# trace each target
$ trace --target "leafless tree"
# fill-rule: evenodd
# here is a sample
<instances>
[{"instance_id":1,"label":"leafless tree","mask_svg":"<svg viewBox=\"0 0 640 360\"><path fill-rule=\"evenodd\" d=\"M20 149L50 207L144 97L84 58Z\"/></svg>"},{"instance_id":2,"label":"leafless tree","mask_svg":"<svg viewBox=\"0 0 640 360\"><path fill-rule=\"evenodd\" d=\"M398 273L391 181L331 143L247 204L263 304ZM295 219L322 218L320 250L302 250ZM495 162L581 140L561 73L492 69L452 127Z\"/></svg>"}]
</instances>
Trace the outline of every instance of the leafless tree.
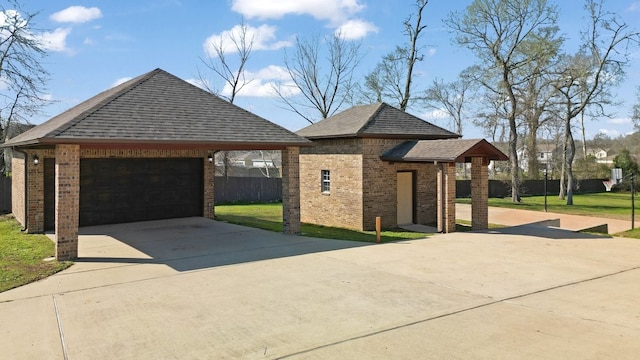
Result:
<instances>
[{"instance_id":1,"label":"leafless tree","mask_svg":"<svg viewBox=\"0 0 640 360\"><path fill-rule=\"evenodd\" d=\"M200 82L205 89L226 99L231 103L233 103L237 94L252 80L246 79L246 65L251 56L254 42L254 37L248 33L248 28L244 21L231 31L228 38L221 36L216 43L211 43L211 49L216 56L209 56L199 59L205 68L211 71L224 81L225 85L229 87L229 95L223 94L221 90L215 88L211 83L208 76L198 69L198 75ZM227 55L231 52L236 59L230 59ZM225 39L231 43L225 43ZM228 50L231 46L232 50Z\"/></svg>"},{"instance_id":2,"label":"leafless tree","mask_svg":"<svg viewBox=\"0 0 640 360\"><path fill-rule=\"evenodd\" d=\"M464 114L463 111L468 101L467 96L472 88L473 82L471 78L464 72L455 81L447 83L440 79L434 79L433 83L425 91L423 99L425 106L432 109L444 111L450 118L452 122L450 128L455 131L458 135L462 135L463 119Z\"/></svg>"},{"instance_id":3,"label":"leafless tree","mask_svg":"<svg viewBox=\"0 0 640 360\"><path fill-rule=\"evenodd\" d=\"M404 112L416 100L412 97L414 74L414 70L416 63L424 59L423 48L418 42L427 26L423 24L423 12L429 0L415 0L415 10L403 21L404 33L408 39L407 45L399 46L392 52L384 56L376 66L373 71L366 75L364 85L366 90L364 96L371 101L379 102L386 101L396 104Z\"/></svg>"},{"instance_id":4,"label":"leafless tree","mask_svg":"<svg viewBox=\"0 0 640 360\"><path fill-rule=\"evenodd\" d=\"M221 36L216 43L212 43L206 58L200 58L201 63L209 70L222 80L229 90L228 94L214 87L213 83L209 81L209 76L199 69L198 76L200 83L206 90L223 98L233 104L236 97L243 87L252 81L246 78L246 65L251 56L254 42L254 37L249 33L247 24L246 26L243 19L240 24L232 29L228 38ZM230 151L219 151L222 162L223 177L228 177L230 168L234 162ZM228 54L233 54L233 58L229 58Z\"/></svg>"},{"instance_id":5,"label":"leafless tree","mask_svg":"<svg viewBox=\"0 0 640 360\"><path fill-rule=\"evenodd\" d=\"M43 93L46 89L46 83L49 74L43 66L43 62L46 52L44 45L38 36L39 31L35 28L34 21L37 14L24 11L22 4L16 0L11 0L0 5L0 78L3 85L0 91L0 131L2 144L6 141L13 124L28 123L30 118L39 112L47 102ZM4 154L0 158L0 169L6 173Z\"/></svg>"},{"instance_id":6,"label":"leafless tree","mask_svg":"<svg viewBox=\"0 0 640 360\"><path fill-rule=\"evenodd\" d=\"M566 205L573 205L573 186L574 178L572 168L575 155L575 143L572 132L572 121L584 111L587 106L603 108L603 105L610 103L610 90L624 74L624 69L628 65L630 46L637 46L640 41L640 33L629 29L628 25L620 21L616 15L605 10L603 0L587 0L585 4L589 20L587 24L588 28L582 33L583 46L578 54L566 57L564 64L559 70L556 88L560 98L563 109L561 114L565 125L565 133L563 153L564 167L567 176L566 187L563 178L561 184L560 199L564 198L566 192Z\"/></svg>"},{"instance_id":7,"label":"leafless tree","mask_svg":"<svg viewBox=\"0 0 640 360\"><path fill-rule=\"evenodd\" d=\"M339 32L325 37L313 36L308 39L296 38L294 53L285 53L284 64L293 84L288 86L281 82L273 88L284 108L298 114L310 123L329 117L342 108L351 98L354 85L353 74L361 59L360 50L360 43L347 41ZM292 94L299 91L297 95Z\"/></svg>"},{"instance_id":8,"label":"leafless tree","mask_svg":"<svg viewBox=\"0 0 640 360\"><path fill-rule=\"evenodd\" d=\"M556 43L561 40L557 35L557 9L545 0L474 0L463 13L451 13L444 22L455 34L455 41L460 45L468 48L473 51L481 62L479 68L486 73L497 74L499 81L484 81L483 85L487 91L492 92L507 100L508 109L506 119L509 125L509 152L512 187L512 202L520 202L519 187L521 178L517 152L518 140L517 118L521 112L518 95L516 89L523 84L531 74L526 70L532 62L541 57L547 57L557 47Z\"/></svg>"}]
</instances>

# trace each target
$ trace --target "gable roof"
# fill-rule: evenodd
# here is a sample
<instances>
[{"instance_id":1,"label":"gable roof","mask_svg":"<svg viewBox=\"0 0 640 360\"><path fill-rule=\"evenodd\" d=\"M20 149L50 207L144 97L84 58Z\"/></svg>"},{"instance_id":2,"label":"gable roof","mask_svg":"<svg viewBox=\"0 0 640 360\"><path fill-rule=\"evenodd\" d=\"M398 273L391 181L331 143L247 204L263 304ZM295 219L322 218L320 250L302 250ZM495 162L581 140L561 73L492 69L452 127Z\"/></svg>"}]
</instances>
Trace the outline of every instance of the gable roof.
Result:
<instances>
[{"instance_id":1,"label":"gable roof","mask_svg":"<svg viewBox=\"0 0 640 360\"><path fill-rule=\"evenodd\" d=\"M400 162L466 162L466 158L475 157L473 156L485 157L489 160L508 160L508 157L493 145L483 139L447 139L445 140L407 141L402 143L384 153L381 157L382 160Z\"/></svg>"},{"instance_id":2,"label":"gable roof","mask_svg":"<svg viewBox=\"0 0 640 360\"><path fill-rule=\"evenodd\" d=\"M395 138L434 139L458 138L459 135L432 124L417 117L384 103L378 103L369 105L356 106L313 124L296 132L299 135L311 139L358 137Z\"/></svg>"},{"instance_id":3,"label":"gable roof","mask_svg":"<svg viewBox=\"0 0 640 360\"><path fill-rule=\"evenodd\" d=\"M279 126L222 99L160 69L156 69L103 92L81 103L26 132L7 141L3 146L15 146L64 143L71 144L172 144L211 146L230 146L250 143L256 146L282 146L292 145L301 146L310 145L309 141Z\"/></svg>"}]
</instances>

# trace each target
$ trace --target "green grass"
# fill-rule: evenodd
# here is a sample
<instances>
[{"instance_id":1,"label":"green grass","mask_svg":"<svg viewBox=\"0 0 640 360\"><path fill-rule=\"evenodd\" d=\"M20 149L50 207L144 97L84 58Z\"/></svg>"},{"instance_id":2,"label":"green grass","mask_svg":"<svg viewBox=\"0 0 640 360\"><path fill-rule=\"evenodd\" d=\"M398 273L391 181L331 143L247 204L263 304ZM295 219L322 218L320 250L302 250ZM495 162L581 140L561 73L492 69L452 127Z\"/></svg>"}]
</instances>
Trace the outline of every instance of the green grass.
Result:
<instances>
[{"instance_id":1,"label":"green grass","mask_svg":"<svg viewBox=\"0 0 640 360\"><path fill-rule=\"evenodd\" d=\"M566 205L566 200L559 200L557 195L547 195L547 206L548 212L601 217L626 220L630 220L631 216L631 197L630 193L614 193L606 192L604 193L581 194L573 196L574 205ZM521 203L513 203L510 198L489 198L489 206L502 207L526 210L539 211L544 211L544 196L529 196L521 198ZM460 203L471 203L471 199L465 198L458 198L456 201ZM640 200L636 194L636 203ZM636 216L636 221L640 220L640 216ZM640 203L635 206L640 210Z\"/></svg>"},{"instance_id":2,"label":"green grass","mask_svg":"<svg viewBox=\"0 0 640 360\"><path fill-rule=\"evenodd\" d=\"M630 230L616 234L614 235L616 236L640 239L640 228L635 228L634 230ZM637 225L640 226L640 224Z\"/></svg>"},{"instance_id":3,"label":"green grass","mask_svg":"<svg viewBox=\"0 0 640 360\"><path fill-rule=\"evenodd\" d=\"M278 232L283 232L282 217L282 203L265 204L227 205L217 205L215 208L216 218L221 221ZM375 231L358 231L340 228L322 226L304 223L300 226L302 235L311 237L357 241L370 242L376 242L376 236ZM400 229L387 229L381 232L381 241L384 242L424 238L426 234L413 232Z\"/></svg>"},{"instance_id":4,"label":"green grass","mask_svg":"<svg viewBox=\"0 0 640 360\"><path fill-rule=\"evenodd\" d=\"M71 266L71 262L44 261L43 259L54 256L55 247L53 242L46 235L30 234L21 233L19 223L9 216L0 216L0 292L4 291L42 279Z\"/></svg>"}]
</instances>

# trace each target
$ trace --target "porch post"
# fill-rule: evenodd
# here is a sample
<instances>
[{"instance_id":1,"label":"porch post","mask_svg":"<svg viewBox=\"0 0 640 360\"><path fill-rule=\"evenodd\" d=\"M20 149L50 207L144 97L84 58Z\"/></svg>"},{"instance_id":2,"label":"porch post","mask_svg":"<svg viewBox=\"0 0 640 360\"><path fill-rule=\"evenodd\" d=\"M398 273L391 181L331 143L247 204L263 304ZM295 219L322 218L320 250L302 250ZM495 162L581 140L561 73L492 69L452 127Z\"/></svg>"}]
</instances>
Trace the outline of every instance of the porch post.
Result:
<instances>
[{"instance_id":1,"label":"porch post","mask_svg":"<svg viewBox=\"0 0 640 360\"><path fill-rule=\"evenodd\" d=\"M283 213L283 232L286 234L296 234L300 233L301 226L300 213L300 189L299 166L299 155L300 151L299 147L293 146L285 149L282 153L282 191Z\"/></svg>"},{"instance_id":2,"label":"porch post","mask_svg":"<svg viewBox=\"0 0 640 360\"><path fill-rule=\"evenodd\" d=\"M56 145L55 182L55 220L56 260L69 260L77 258L78 254L79 199L80 183L80 149L79 145Z\"/></svg>"},{"instance_id":3,"label":"porch post","mask_svg":"<svg viewBox=\"0 0 640 360\"><path fill-rule=\"evenodd\" d=\"M481 157L472 157L471 182L471 192L472 202L471 206L472 228L474 230L483 230L488 229L488 170L486 164L485 158Z\"/></svg>"},{"instance_id":4,"label":"porch post","mask_svg":"<svg viewBox=\"0 0 640 360\"><path fill-rule=\"evenodd\" d=\"M213 161L209 161L208 154L204 159L204 172L203 176L204 188L204 204L203 215L205 218L214 219L215 217L215 180L214 176L215 170L215 166Z\"/></svg>"},{"instance_id":5,"label":"porch post","mask_svg":"<svg viewBox=\"0 0 640 360\"><path fill-rule=\"evenodd\" d=\"M455 163L439 163L437 186L437 220L438 231L445 233L455 232L455 206L456 184L456 172Z\"/></svg>"}]
</instances>

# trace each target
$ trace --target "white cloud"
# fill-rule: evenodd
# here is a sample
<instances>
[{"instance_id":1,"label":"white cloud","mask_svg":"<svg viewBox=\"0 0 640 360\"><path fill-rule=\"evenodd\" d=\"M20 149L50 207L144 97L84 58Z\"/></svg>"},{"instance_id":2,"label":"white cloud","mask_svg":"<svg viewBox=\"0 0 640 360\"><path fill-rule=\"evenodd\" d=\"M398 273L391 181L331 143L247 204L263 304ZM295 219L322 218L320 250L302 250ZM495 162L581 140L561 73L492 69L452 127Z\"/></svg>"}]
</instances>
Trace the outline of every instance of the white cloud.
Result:
<instances>
[{"instance_id":1,"label":"white cloud","mask_svg":"<svg viewBox=\"0 0 640 360\"><path fill-rule=\"evenodd\" d=\"M608 120L608 123L616 125L625 125L630 124L633 122L631 118L614 118Z\"/></svg>"},{"instance_id":2,"label":"white cloud","mask_svg":"<svg viewBox=\"0 0 640 360\"><path fill-rule=\"evenodd\" d=\"M233 0L232 6L232 10L237 12L248 18L273 19L278 19L290 14L299 15L309 15L319 20L327 20L336 25L345 22L350 16L363 10L366 6L358 0L282 0L276 1L254 0Z\"/></svg>"},{"instance_id":3,"label":"white cloud","mask_svg":"<svg viewBox=\"0 0 640 360\"><path fill-rule=\"evenodd\" d=\"M247 82L243 88L239 91L238 96L255 97L275 97L276 93L273 87L279 87L281 92L286 96L293 96L299 94L299 90L291 80L286 69L280 66L271 65L254 72L245 71L244 75ZM226 84L220 94L224 96L231 96L231 89L230 85Z\"/></svg>"},{"instance_id":4,"label":"white cloud","mask_svg":"<svg viewBox=\"0 0 640 360\"><path fill-rule=\"evenodd\" d=\"M245 38L248 43L252 43L252 50L275 50L292 45L292 41L276 41L276 26L262 25L256 28L245 24L246 29ZM242 25L235 25L232 29L223 31L222 33L212 35L206 39L203 45L204 50L208 57L213 57L217 56L214 47L221 47L224 53L232 53L236 51L236 47L233 41L239 42L242 38Z\"/></svg>"},{"instance_id":5,"label":"white cloud","mask_svg":"<svg viewBox=\"0 0 640 360\"><path fill-rule=\"evenodd\" d=\"M66 40L67 36L71 33L71 28L58 28L51 32L44 32L33 36L41 43L43 49L56 52L69 51L66 46Z\"/></svg>"},{"instance_id":6,"label":"white cloud","mask_svg":"<svg viewBox=\"0 0 640 360\"><path fill-rule=\"evenodd\" d=\"M598 133L602 133L612 138L615 138L621 135L620 131L616 130L608 129L599 129Z\"/></svg>"},{"instance_id":7,"label":"white cloud","mask_svg":"<svg viewBox=\"0 0 640 360\"><path fill-rule=\"evenodd\" d=\"M122 84L132 79L132 77L124 77L116 80L111 86L112 87L114 87Z\"/></svg>"},{"instance_id":8,"label":"white cloud","mask_svg":"<svg viewBox=\"0 0 640 360\"><path fill-rule=\"evenodd\" d=\"M446 110L442 109L436 109L431 111L422 114L422 118L429 120L432 119L446 119L451 118L449 114Z\"/></svg>"},{"instance_id":9,"label":"white cloud","mask_svg":"<svg viewBox=\"0 0 640 360\"><path fill-rule=\"evenodd\" d=\"M435 55L437 51L435 48L429 48L427 52L428 57L431 57Z\"/></svg>"},{"instance_id":10,"label":"white cloud","mask_svg":"<svg viewBox=\"0 0 640 360\"><path fill-rule=\"evenodd\" d=\"M50 19L56 22L67 23L82 23L97 19L103 17L100 9L96 7L89 8L81 6L70 6L70 7L55 13L50 16Z\"/></svg>"},{"instance_id":11,"label":"white cloud","mask_svg":"<svg viewBox=\"0 0 640 360\"><path fill-rule=\"evenodd\" d=\"M357 19L352 19L344 23L335 30L336 35L339 35L345 39L350 40L355 40L360 39L366 37L370 33L374 32L378 33L378 28L372 23Z\"/></svg>"},{"instance_id":12,"label":"white cloud","mask_svg":"<svg viewBox=\"0 0 640 360\"><path fill-rule=\"evenodd\" d=\"M631 3L627 9L630 12L634 12L639 10L640 8L640 1L636 1L636 2Z\"/></svg>"}]
</instances>

